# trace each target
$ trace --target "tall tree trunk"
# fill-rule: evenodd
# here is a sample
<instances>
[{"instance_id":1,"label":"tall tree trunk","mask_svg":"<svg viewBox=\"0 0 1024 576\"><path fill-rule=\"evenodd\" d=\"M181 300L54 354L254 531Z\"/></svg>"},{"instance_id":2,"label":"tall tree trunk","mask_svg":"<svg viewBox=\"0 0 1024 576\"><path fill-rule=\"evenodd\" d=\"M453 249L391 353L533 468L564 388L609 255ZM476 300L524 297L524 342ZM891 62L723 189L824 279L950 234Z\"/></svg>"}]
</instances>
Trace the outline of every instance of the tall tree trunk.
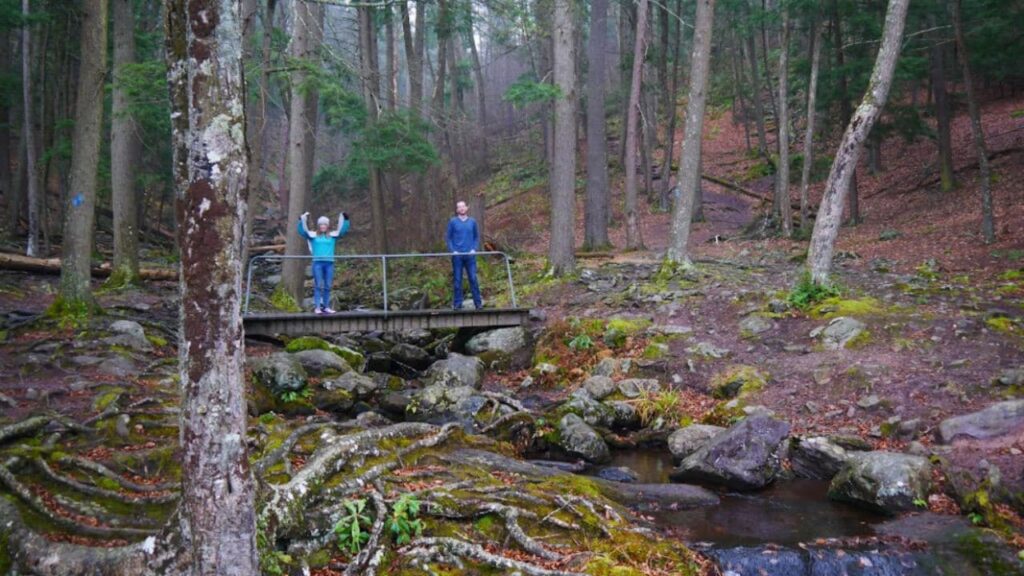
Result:
<instances>
[{"instance_id":1,"label":"tall tree trunk","mask_svg":"<svg viewBox=\"0 0 1024 576\"><path fill-rule=\"evenodd\" d=\"M138 256L138 198L135 179L141 157L141 143L136 123L129 110L128 95L124 86L125 66L135 62L135 22L133 0L111 0L114 32L113 53L113 88L111 130L111 190L114 236L113 273L110 280L113 285L133 283L137 280L139 271Z\"/></svg>"},{"instance_id":2,"label":"tall tree trunk","mask_svg":"<svg viewBox=\"0 0 1024 576\"><path fill-rule=\"evenodd\" d=\"M638 120L641 104L640 97L646 41L646 30L648 6L648 0L639 0L638 4L632 63L632 72L626 120L626 135L624 160L625 182L626 250L635 250L641 248L637 215L637 143Z\"/></svg>"},{"instance_id":3,"label":"tall tree trunk","mask_svg":"<svg viewBox=\"0 0 1024 576\"><path fill-rule=\"evenodd\" d=\"M384 83L385 97L385 103L387 111L394 111L397 106L397 76L396 53L396 44L394 26L394 12L391 6L387 4L385 16L385 79Z\"/></svg>"},{"instance_id":4,"label":"tall tree trunk","mask_svg":"<svg viewBox=\"0 0 1024 576\"><path fill-rule=\"evenodd\" d=\"M588 70L587 82L586 139L586 179L585 198L584 247L589 250L598 250L609 246L608 227L609 192L607 161L607 127L605 114L606 68L606 60L608 29L608 0L594 0L591 4L591 21L587 48Z\"/></svg>"},{"instance_id":5,"label":"tall tree trunk","mask_svg":"<svg viewBox=\"0 0 1024 576\"><path fill-rule=\"evenodd\" d=\"M81 47L75 121L72 137L72 155L70 188L71 192L64 218L62 267L59 296L54 305L56 311L65 314L80 314L89 310L93 305L90 283L90 262L93 249L96 193L103 111L103 97L107 50L107 0L82 0L81 5Z\"/></svg>"},{"instance_id":6,"label":"tall tree trunk","mask_svg":"<svg viewBox=\"0 0 1024 576\"><path fill-rule=\"evenodd\" d=\"M982 198L982 232L985 243L990 244L996 240L991 184L991 176L987 149L981 119L981 115L975 90L972 70L970 64L970 51L965 39L962 21L960 0L950 0L949 7L953 23L956 46L958 51L968 106L973 141L979 164L979 182Z\"/></svg>"},{"instance_id":7,"label":"tall tree trunk","mask_svg":"<svg viewBox=\"0 0 1024 576\"><path fill-rule=\"evenodd\" d=\"M368 110L367 124L370 128L377 120L379 105L379 75L375 57L378 47L373 26L373 8L366 6L358 7L359 19L360 61L364 100ZM385 218L385 202L380 171L378 167L370 165L368 169L370 201L373 230L372 234L374 249L379 253L387 253L387 234Z\"/></svg>"},{"instance_id":8,"label":"tall tree trunk","mask_svg":"<svg viewBox=\"0 0 1024 576\"><path fill-rule=\"evenodd\" d=\"M670 84L666 101L665 112L667 116L667 132L665 150L661 167L659 199L659 205L662 210L667 210L669 205L669 196L671 189L671 174L672 160L674 153L676 127L678 114L677 105L678 81L682 42L680 18L673 18L675 25L672 35L675 39ZM678 16L683 2L678 0L675 5L675 11Z\"/></svg>"},{"instance_id":9,"label":"tall tree trunk","mask_svg":"<svg viewBox=\"0 0 1024 576\"><path fill-rule=\"evenodd\" d=\"M944 59L945 47L941 31L937 30L933 34L932 45L930 51L930 75L934 100L934 107L937 124L937 137L938 159L940 178L940 188L942 192L951 192L956 186L951 138L951 108L946 87L945 58ZM930 14L928 19L930 29L938 29L938 22L934 14Z\"/></svg>"},{"instance_id":10,"label":"tall tree trunk","mask_svg":"<svg viewBox=\"0 0 1024 576\"><path fill-rule=\"evenodd\" d=\"M23 137L25 141L26 153L27 198L28 210L28 234L26 255L34 257L39 256L39 208L40 202L39 179L36 156L37 152L36 146L33 107L31 57L31 32L28 20L30 16L30 5L29 0L22 0L22 15L26 20L22 30L22 85L23 107Z\"/></svg>"},{"instance_id":11,"label":"tall tree trunk","mask_svg":"<svg viewBox=\"0 0 1024 576\"><path fill-rule=\"evenodd\" d=\"M847 127L835 156L819 209L810 244L807 263L814 283L827 284L831 268L833 251L841 220L844 197L849 191L849 187L863 143L880 114L887 100L898 58L909 0L890 0L887 11L881 43L867 91Z\"/></svg>"},{"instance_id":12,"label":"tall tree trunk","mask_svg":"<svg viewBox=\"0 0 1024 576\"><path fill-rule=\"evenodd\" d=\"M746 36L747 54L751 69L752 90L751 97L754 107L756 124L758 136L758 150L762 157L768 158L764 108L762 98L762 86L757 58L756 43L753 34ZM745 10L749 11L744 3Z\"/></svg>"},{"instance_id":13,"label":"tall tree trunk","mask_svg":"<svg viewBox=\"0 0 1024 576\"><path fill-rule=\"evenodd\" d=\"M842 120L848 126L853 114L851 99L849 94L843 47L842 21L838 3L838 0L832 0L831 7L832 11L834 44L836 63L839 72L838 83ZM856 225L859 221L859 199L856 175L856 163L851 168L852 174L849 187L849 224Z\"/></svg>"},{"instance_id":14,"label":"tall tree trunk","mask_svg":"<svg viewBox=\"0 0 1024 576\"><path fill-rule=\"evenodd\" d=\"M180 513L181 529L192 552L191 575L202 576L217 574L242 576L259 573L256 539L255 488L246 448L247 422L244 375L244 333L240 314L242 269L241 254L248 167L245 138L243 68L238 43L242 33L238 2L228 0L188 1L169 0L167 10L168 75L172 106L175 179L179 200L179 243L181 262L180 388L182 392L180 423L182 486Z\"/></svg>"},{"instance_id":15,"label":"tall tree trunk","mask_svg":"<svg viewBox=\"0 0 1024 576\"><path fill-rule=\"evenodd\" d=\"M815 129L817 88L820 64L821 48L824 40L817 27L817 17L812 19L810 35L812 45L811 68L808 89L807 115L803 151L800 194L800 227L805 230L809 225L809 200L808 193L811 171L813 164L814 138Z\"/></svg>"},{"instance_id":16,"label":"tall tree trunk","mask_svg":"<svg viewBox=\"0 0 1024 576\"><path fill-rule=\"evenodd\" d=\"M749 108L746 99L744 83L743 63L742 54L743 54L741 42L734 28L731 32L734 40L733 45L732 69L733 75L733 86L734 98L739 104L739 109L742 115L742 119L745 139L746 149L748 153L752 150L749 123Z\"/></svg>"},{"instance_id":17,"label":"tall tree trunk","mask_svg":"<svg viewBox=\"0 0 1024 576\"><path fill-rule=\"evenodd\" d=\"M489 161L490 157L488 136L489 132L487 124L488 120L486 93L481 61L477 48L473 26L473 8L471 4L467 9L469 16L469 32L466 40L469 45L478 101L478 124L482 158L481 163L485 173L489 168Z\"/></svg>"},{"instance_id":18,"label":"tall tree trunk","mask_svg":"<svg viewBox=\"0 0 1024 576\"><path fill-rule=\"evenodd\" d=\"M308 252L307 240L296 234L294 228L300 215L308 210L313 176L316 134L318 122L318 91L314 88L303 91L298 88L307 80L307 74L301 68L292 72L289 120L289 142L287 150L289 192L288 205L288 217L285 227L286 246L285 254L289 256L303 255ZM295 2L294 7L294 22L289 54L293 58L316 62L322 36L324 10L323 5L311 2ZM304 259L286 259L283 264L282 281L286 291L300 306L303 300L306 267L309 261Z\"/></svg>"},{"instance_id":19,"label":"tall tree trunk","mask_svg":"<svg viewBox=\"0 0 1024 576\"><path fill-rule=\"evenodd\" d=\"M688 242L693 212L695 187L699 184L699 176L703 126L709 76L715 0L697 0L691 61L690 84L680 163L677 179L680 195L673 207L671 237L666 256L667 261L689 266Z\"/></svg>"},{"instance_id":20,"label":"tall tree trunk","mask_svg":"<svg viewBox=\"0 0 1024 576\"><path fill-rule=\"evenodd\" d=\"M425 9L422 1L415 1L415 37L407 1L398 4L402 14L403 37L409 80L409 108L413 115L418 117L422 116L423 96L423 59L425 28ZM411 200L413 207L411 213L415 215L412 221L417 226L421 243L426 243L431 236L432 231L428 229L430 218L426 217L428 213L424 191L425 173L413 173L411 177Z\"/></svg>"},{"instance_id":21,"label":"tall tree trunk","mask_svg":"<svg viewBox=\"0 0 1024 576\"><path fill-rule=\"evenodd\" d=\"M775 191L776 201L781 211L783 233L787 238L792 236L792 217L789 194L789 137L788 76L789 42L790 30L789 9L782 6L782 27L780 40L778 116L777 121L779 159Z\"/></svg>"},{"instance_id":22,"label":"tall tree trunk","mask_svg":"<svg viewBox=\"0 0 1024 576\"><path fill-rule=\"evenodd\" d=\"M553 162L550 168L551 224L551 237L549 250L550 272L557 276L572 273L575 267L575 256L574 252L576 151L575 129L576 103L577 102L573 38L574 22L573 2L569 0L554 0L553 37L553 64L554 82L561 94L555 101L554 107Z\"/></svg>"},{"instance_id":23,"label":"tall tree trunk","mask_svg":"<svg viewBox=\"0 0 1024 576\"><path fill-rule=\"evenodd\" d=\"M7 203L7 209L9 212L13 198L13 183L11 169L11 153L14 133L10 122L15 107L12 101L7 101L0 110L0 119L6 120L0 127L0 188ZM7 74L14 74L11 58L11 31L0 31L0 65Z\"/></svg>"}]
</instances>

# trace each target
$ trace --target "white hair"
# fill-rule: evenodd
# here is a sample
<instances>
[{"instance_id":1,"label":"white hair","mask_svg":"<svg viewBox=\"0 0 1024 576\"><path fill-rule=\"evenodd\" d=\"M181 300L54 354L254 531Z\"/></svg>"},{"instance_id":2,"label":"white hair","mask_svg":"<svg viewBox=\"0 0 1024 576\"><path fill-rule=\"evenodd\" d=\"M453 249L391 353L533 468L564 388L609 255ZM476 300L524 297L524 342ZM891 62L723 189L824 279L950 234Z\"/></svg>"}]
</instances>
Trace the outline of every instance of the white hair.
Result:
<instances>
[{"instance_id":1,"label":"white hair","mask_svg":"<svg viewBox=\"0 0 1024 576\"><path fill-rule=\"evenodd\" d=\"M325 216L322 216L317 219L317 225L329 225L329 221L330 222L329 218Z\"/></svg>"}]
</instances>

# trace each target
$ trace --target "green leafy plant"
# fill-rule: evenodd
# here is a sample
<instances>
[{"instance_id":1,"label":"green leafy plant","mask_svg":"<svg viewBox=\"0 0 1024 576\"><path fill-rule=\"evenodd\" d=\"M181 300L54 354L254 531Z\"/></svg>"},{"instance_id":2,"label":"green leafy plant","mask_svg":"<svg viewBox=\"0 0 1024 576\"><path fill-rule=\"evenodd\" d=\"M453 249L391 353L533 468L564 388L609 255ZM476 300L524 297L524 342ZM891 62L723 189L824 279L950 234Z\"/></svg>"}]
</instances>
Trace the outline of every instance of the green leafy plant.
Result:
<instances>
[{"instance_id":1,"label":"green leafy plant","mask_svg":"<svg viewBox=\"0 0 1024 576\"><path fill-rule=\"evenodd\" d=\"M419 536L423 529L423 523L418 517L421 503L413 494L407 493L401 495L392 507L392 512L388 527L397 544L401 546L409 543L413 536Z\"/></svg>"},{"instance_id":2,"label":"green leafy plant","mask_svg":"<svg viewBox=\"0 0 1024 576\"><path fill-rule=\"evenodd\" d=\"M809 272L804 272L797 283L787 296L787 302L793 307L801 310L805 310L817 303L829 298L833 298L839 296L840 292L836 286L829 284L820 284L815 282L812 278Z\"/></svg>"},{"instance_id":3,"label":"green leafy plant","mask_svg":"<svg viewBox=\"0 0 1024 576\"><path fill-rule=\"evenodd\" d=\"M594 345L592 338L586 334L580 334L571 339L568 344L569 348L575 352L591 349Z\"/></svg>"},{"instance_id":4,"label":"green leafy plant","mask_svg":"<svg viewBox=\"0 0 1024 576\"><path fill-rule=\"evenodd\" d=\"M928 504L926 500L921 498L917 498L913 500L914 507L915 506L919 508L927 508Z\"/></svg>"},{"instance_id":5,"label":"green leafy plant","mask_svg":"<svg viewBox=\"0 0 1024 576\"><path fill-rule=\"evenodd\" d=\"M347 513L335 525L333 529L339 549L352 554L358 553L369 538L367 530L371 524L371 519L364 512L367 503L367 499L351 499L344 502L344 506Z\"/></svg>"},{"instance_id":6,"label":"green leafy plant","mask_svg":"<svg viewBox=\"0 0 1024 576\"><path fill-rule=\"evenodd\" d=\"M653 391L641 388L639 397L632 401L642 425L646 427L652 424L660 418L667 424L680 424L688 421L690 417L685 411L680 393L674 390Z\"/></svg>"},{"instance_id":7,"label":"green leafy plant","mask_svg":"<svg viewBox=\"0 0 1024 576\"><path fill-rule=\"evenodd\" d=\"M518 109L533 103L551 101L561 96L561 91L559 87L549 83L535 81L530 75L525 75L520 77L517 81L510 85L503 96L503 100L510 102Z\"/></svg>"},{"instance_id":8,"label":"green leafy plant","mask_svg":"<svg viewBox=\"0 0 1024 576\"><path fill-rule=\"evenodd\" d=\"M280 394L279 398L284 402L289 403L298 402L304 400L308 400L312 395L312 391L308 388L303 388L299 390L286 391Z\"/></svg>"},{"instance_id":9,"label":"green leafy plant","mask_svg":"<svg viewBox=\"0 0 1024 576\"><path fill-rule=\"evenodd\" d=\"M968 518L972 524L976 525L980 525L985 522L985 518L983 514L977 512L973 512L968 514Z\"/></svg>"}]
</instances>

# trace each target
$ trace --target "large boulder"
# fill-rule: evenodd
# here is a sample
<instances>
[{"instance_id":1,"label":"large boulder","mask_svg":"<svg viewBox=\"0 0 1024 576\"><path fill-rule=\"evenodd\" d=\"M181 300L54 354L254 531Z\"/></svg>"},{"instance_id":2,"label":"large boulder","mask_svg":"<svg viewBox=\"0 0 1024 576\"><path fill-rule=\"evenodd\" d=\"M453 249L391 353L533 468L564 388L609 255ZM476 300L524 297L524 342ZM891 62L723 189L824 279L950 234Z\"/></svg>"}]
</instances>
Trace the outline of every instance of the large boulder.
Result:
<instances>
[{"instance_id":1,"label":"large boulder","mask_svg":"<svg viewBox=\"0 0 1024 576\"><path fill-rule=\"evenodd\" d=\"M774 328L774 323L769 319L757 314L752 314L747 316L739 322L740 335L745 338L751 338L768 331Z\"/></svg>"},{"instance_id":2,"label":"large boulder","mask_svg":"<svg viewBox=\"0 0 1024 576\"><path fill-rule=\"evenodd\" d=\"M610 450L602 438L585 422L575 414L570 413L563 416L558 427L560 447L571 455L582 458L592 463L603 463L610 460Z\"/></svg>"},{"instance_id":3,"label":"large boulder","mask_svg":"<svg viewBox=\"0 0 1024 576\"><path fill-rule=\"evenodd\" d=\"M997 403L979 411L950 418L940 423L937 434L939 442L948 444L958 437L963 436L979 439L986 439L1004 435L1024 426L1024 399L1016 399Z\"/></svg>"},{"instance_id":4,"label":"large boulder","mask_svg":"<svg viewBox=\"0 0 1024 576\"><path fill-rule=\"evenodd\" d=\"M488 365L508 365L512 363L515 356L526 349L528 341L526 330L522 327L511 327L487 331L475 335L466 342L465 348L468 353L477 356Z\"/></svg>"},{"instance_id":5,"label":"large boulder","mask_svg":"<svg viewBox=\"0 0 1024 576\"><path fill-rule=\"evenodd\" d=\"M668 447L673 457L674 461L678 463L705 445L713 438L727 429L714 425L693 424L674 431L667 439Z\"/></svg>"},{"instance_id":6,"label":"large boulder","mask_svg":"<svg viewBox=\"0 0 1024 576\"><path fill-rule=\"evenodd\" d=\"M831 480L845 464L849 457L849 453L841 446L824 437L808 437L806 438L794 438L791 443L789 457L793 472L797 477L824 480Z\"/></svg>"},{"instance_id":7,"label":"large boulder","mask_svg":"<svg viewBox=\"0 0 1024 576\"><path fill-rule=\"evenodd\" d=\"M351 371L335 379L325 381L321 386L327 390L344 390L357 400L365 400L372 397L378 389L378 382L367 376Z\"/></svg>"},{"instance_id":8,"label":"large boulder","mask_svg":"<svg viewBox=\"0 0 1024 576\"><path fill-rule=\"evenodd\" d=\"M455 386L466 386L479 389L481 385L484 371L484 365L478 358L454 353L450 353L447 358L434 362L426 372L423 379L428 385Z\"/></svg>"},{"instance_id":9,"label":"large boulder","mask_svg":"<svg viewBox=\"0 0 1024 576\"><path fill-rule=\"evenodd\" d=\"M639 429L642 423L638 413L634 405L628 402L620 401L613 401L604 403L613 411L613 419L612 428L618 430L632 430Z\"/></svg>"},{"instance_id":10,"label":"large boulder","mask_svg":"<svg viewBox=\"0 0 1024 576\"><path fill-rule=\"evenodd\" d=\"M916 503L927 499L931 478L930 462L924 457L906 454L887 452L867 452L852 455L830 484L829 497L835 500L852 503L886 514L916 509Z\"/></svg>"},{"instance_id":11,"label":"large boulder","mask_svg":"<svg viewBox=\"0 0 1024 576\"><path fill-rule=\"evenodd\" d=\"M430 366L432 357L426 351L419 347L408 343L400 343L394 345L390 350L390 354L392 361L402 364L416 370L422 370Z\"/></svg>"},{"instance_id":12,"label":"large boulder","mask_svg":"<svg viewBox=\"0 0 1024 576\"><path fill-rule=\"evenodd\" d=\"M623 380L618 383L618 389L621 394L627 398L631 399L635 399L645 394L652 394L661 391L661 385L657 379L648 379L632 378Z\"/></svg>"},{"instance_id":13,"label":"large boulder","mask_svg":"<svg viewBox=\"0 0 1024 576\"><path fill-rule=\"evenodd\" d=\"M289 341L285 348L287 352L297 353L308 350L325 350L333 353L344 359L354 370L361 371L365 369L366 360L365 355L349 346L345 345L333 344L321 338L314 336L302 336Z\"/></svg>"},{"instance_id":14,"label":"large boulder","mask_svg":"<svg viewBox=\"0 0 1024 576\"><path fill-rule=\"evenodd\" d=\"M129 320L118 320L111 324L110 329L113 335L104 340L106 343L114 346L119 346L133 350L143 352L152 350L153 346L147 338L143 326L137 322Z\"/></svg>"},{"instance_id":15,"label":"large boulder","mask_svg":"<svg viewBox=\"0 0 1024 576\"><path fill-rule=\"evenodd\" d=\"M352 371L351 366L343 359L338 355L330 351L318 349L312 349L294 353L292 356L297 359L307 373L314 376L323 377L327 377L339 375Z\"/></svg>"},{"instance_id":16,"label":"large boulder","mask_svg":"<svg viewBox=\"0 0 1024 576\"><path fill-rule=\"evenodd\" d=\"M296 392L306 387L308 380L308 374L297 357L287 353L276 353L271 355L254 360L251 367L253 379L255 383L264 387L274 395L279 396L287 392Z\"/></svg>"},{"instance_id":17,"label":"large boulder","mask_svg":"<svg viewBox=\"0 0 1024 576\"><path fill-rule=\"evenodd\" d=\"M713 483L739 490L753 490L762 488L773 482L780 469L778 453L781 442L789 435L790 425L762 414L745 418L733 427L711 439L708 443L683 460L671 476L672 481L692 481Z\"/></svg>"},{"instance_id":18,"label":"large boulder","mask_svg":"<svg viewBox=\"0 0 1024 576\"><path fill-rule=\"evenodd\" d=\"M838 350L846 347L866 330L867 326L862 322L853 318L845 317L838 317L831 320L827 325L816 328L810 334L811 338L816 338L820 337L826 348L832 350Z\"/></svg>"},{"instance_id":19,"label":"large boulder","mask_svg":"<svg viewBox=\"0 0 1024 576\"><path fill-rule=\"evenodd\" d=\"M489 402L486 398L477 394L477 390L469 386L450 386L435 384L426 387L414 393L406 408L406 417L411 420L442 424L452 422L460 423L467 431L472 431L475 425L474 416Z\"/></svg>"}]
</instances>

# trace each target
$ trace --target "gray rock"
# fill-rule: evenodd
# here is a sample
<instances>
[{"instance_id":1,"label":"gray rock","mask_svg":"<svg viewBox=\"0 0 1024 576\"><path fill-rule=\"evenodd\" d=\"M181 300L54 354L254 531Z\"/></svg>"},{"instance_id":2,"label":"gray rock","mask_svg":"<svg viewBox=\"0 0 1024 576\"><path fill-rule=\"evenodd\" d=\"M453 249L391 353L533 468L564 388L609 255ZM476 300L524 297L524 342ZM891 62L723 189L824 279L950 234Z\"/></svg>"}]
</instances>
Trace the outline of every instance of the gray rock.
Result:
<instances>
[{"instance_id":1,"label":"gray rock","mask_svg":"<svg viewBox=\"0 0 1024 576\"><path fill-rule=\"evenodd\" d=\"M592 398L584 390L577 390L559 409L559 413L572 413L577 415L590 425L610 428L615 424L615 410L609 406Z\"/></svg>"},{"instance_id":2,"label":"gray rock","mask_svg":"<svg viewBox=\"0 0 1024 576\"><path fill-rule=\"evenodd\" d=\"M674 431L667 440L669 450L672 454L674 461L678 463L708 443L713 438L727 429L717 426L698 424L693 424Z\"/></svg>"},{"instance_id":3,"label":"gray rock","mask_svg":"<svg viewBox=\"0 0 1024 576\"><path fill-rule=\"evenodd\" d=\"M809 437L807 438L794 438L791 443L789 456L793 471L797 477L823 480L831 480L845 464L848 458L848 453L844 448L823 437Z\"/></svg>"},{"instance_id":4,"label":"gray rock","mask_svg":"<svg viewBox=\"0 0 1024 576\"><path fill-rule=\"evenodd\" d=\"M776 300L778 299L769 301L768 305L768 309L770 312L778 314L786 312L790 309L790 304L783 300Z\"/></svg>"},{"instance_id":5,"label":"gray rock","mask_svg":"<svg viewBox=\"0 0 1024 576\"><path fill-rule=\"evenodd\" d=\"M344 374L353 370L347 362L335 353L325 350L312 349L314 350L306 350L292 354L296 358L308 374L315 376L330 376Z\"/></svg>"},{"instance_id":6,"label":"gray rock","mask_svg":"<svg viewBox=\"0 0 1024 576\"><path fill-rule=\"evenodd\" d=\"M132 360L119 356L115 356L104 360L99 364L97 370L101 374L118 378L127 378L136 376L141 372Z\"/></svg>"},{"instance_id":7,"label":"gray rock","mask_svg":"<svg viewBox=\"0 0 1024 576\"><path fill-rule=\"evenodd\" d=\"M103 361L103 358L95 356L87 355L83 355L81 356L75 356L70 359L70 363L76 366L84 367L97 365Z\"/></svg>"},{"instance_id":8,"label":"gray rock","mask_svg":"<svg viewBox=\"0 0 1024 576\"><path fill-rule=\"evenodd\" d=\"M627 467L608 467L600 469L596 474L596 477L607 481L623 483L635 483L639 476L632 470Z\"/></svg>"},{"instance_id":9,"label":"gray rock","mask_svg":"<svg viewBox=\"0 0 1024 576\"><path fill-rule=\"evenodd\" d=\"M841 349L846 347L848 343L860 335L866 330L867 326L862 322L853 318L845 317L838 317L831 320L827 325L817 328L810 333L811 338L821 337L824 344L828 349L835 350Z\"/></svg>"},{"instance_id":10,"label":"gray rock","mask_svg":"<svg viewBox=\"0 0 1024 576\"><path fill-rule=\"evenodd\" d=\"M422 370L431 365L431 357L426 351L419 347L408 343L400 343L394 345L389 351L393 361L403 364L417 370Z\"/></svg>"},{"instance_id":11,"label":"gray rock","mask_svg":"<svg viewBox=\"0 0 1024 576\"><path fill-rule=\"evenodd\" d=\"M661 390L661 386L657 379L641 379L633 378L623 380L618 383L618 389L621 394L627 398L632 399L638 398L645 393L653 393Z\"/></svg>"},{"instance_id":12,"label":"gray rock","mask_svg":"<svg viewBox=\"0 0 1024 576\"><path fill-rule=\"evenodd\" d=\"M685 325L669 324L659 324L650 327L648 330L653 333L669 336L688 336L693 334L693 328Z\"/></svg>"},{"instance_id":13,"label":"gray rock","mask_svg":"<svg viewBox=\"0 0 1024 576\"><path fill-rule=\"evenodd\" d=\"M612 425L613 429L626 430L638 429L641 425L640 417L632 403L620 401L612 401L605 404L612 409L614 419Z\"/></svg>"},{"instance_id":14,"label":"gray rock","mask_svg":"<svg viewBox=\"0 0 1024 576\"><path fill-rule=\"evenodd\" d=\"M468 386L450 386L439 384L435 384L426 387L413 394L406 411L406 416L411 420L424 421L436 424L441 424L451 422L458 422L468 431L473 429L475 422L474 416L487 404L488 400L482 396L478 395L475 388Z\"/></svg>"},{"instance_id":15,"label":"gray rock","mask_svg":"<svg viewBox=\"0 0 1024 576\"><path fill-rule=\"evenodd\" d=\"M861 408L866 410L870 410L875 408L879 405L881 401L877 395L872 394L861 398L857 401L857 405Z\"/></svg>"},{"instance_id":16,"label":"gray rock","mask_svg":"<svg viewBox=\"0 0 1024 576\"><path fill-rule=\"evenodd\" d=\"M683 460L670 476L673 481L692 481L713 483L739 490L751 490L763 488L774 480L780 469L778 454L780 443L787 437L790 427L787 423L759 415L745 418L733 427L711 439L708 443Z\"/></svg>"},{"instance_id":17,"label":"gray rock","mask_svg":"<svg viewBox=\"0 0 1024 576\"><path fill-rule=\"evenodd\" d=\"M391 414L404 415L411 401L411 393L406 391L394 391L384 394L379 403L381 409Z\"/></svg>"},{"instance_id":18,"label":"gray rock","mask_svg":"<svg viewBox=\"0 0 1024 576\"><path fill-rule=\"evenodd\" d=\"M313 406L320 410L335 413L345 413L351 410L355 406L356 399L353 393L340 387L328 388L325 386L316 386L310 401Z\"/></svg>"},{"instance_id":19,"label":"gray rock","mask_svg":"<svg viewBox=\"0 0 1024 576\"><path fill-rule=\"evenodd\" d=\"M621 360L609 357L601 359L591 372L592 375L611 377L622 370Z\"/></svg>"},{"instance_id":20,"label":"gray rock","mask_svg":"<svg viewBox=\"0 0 1024 576\"><path fill-rule=\"evenodd\" d=\"M999 377L996 379L996 383L1005 386L1024 386L1024 368L1017 368L1015 369L1011 369L1003 370Z\"/></svg>"},{"instance_id":21,"label":"gray rock","mask_svg":"<svg viewBox=\"0 0 1024 576\"><path fill-rule=\"evenodd\" d=\"M527 335L525 329L521 327L513 327L492 330L478 334L469 339L465 346L468 353L478 355L489 352L511 356L526 346L527 342Z\"/></svg>"},{"instance_id":22,"label":"gray rock","mask_svg":"<svg viewBox=\"0 0 1024 576\"><path fill-rule=\"evenodd\" d=\"M254 360L252 364L252 375L257 384L264 386L275 396L279 396L285 392L302 390L307 384L308 376L298 358L291 354L281 352Z\"/></svg>"},{"instance_id":23,"label":"gray rock","mask_svg":"<svg viewBox=\"0 0 1024 576\"><path fill-rule=\"evenodd\" d=\"M832 480L829 490L829 498L863 506L887 514L916 509L915 501L926 500L930 488L931 468L928 459L918 456L888 452L867 452L849 455L847 462Z\"/></svg>"},{"instance_id":24,"label":"gray rock","mask_svg":"<svg viewBox=\"0 0 1024 576\"><path fill-rule=\"evenodd\" d=\"M1024 426L1024 399L1016 399L997 403L979 411L950 418L940 423L937 436L940 443L950 443L959 436L966 436L978 439L986 439L1004 435Z\"/></svg>"},{"instance_id":25,"label":"gray rock","mask_svg":"<svg viewBox=\"0 0 1024 576\"><path fill-rule=\"evenodd\" d=\"M450 386L465 386L480 389L481 383L484 371L484 364L477 358L454 353L450 353L447 358L434 362L424 375L424 382L431 385Z\"/></svg>"},{"instance_id":26,"label":"gray rock","mask_svg":"<svg viewBox=\"0 0 1024 576\"><path fill-rule=\"evenodd\" d=\"M146 337L144 329L139 323L129 320L119 320L110 325L110 330L115 334L104 340L107 344L125 347L138 351L150 351L154 348Z\"/></svg>"},{"instance_id":27,"label":"gray rock","mask_svg":"<svg viewBox=\"0 0 1024 576\"><path fill-rule=\"evenodd\" d=\"M768 331L774 328L774 323L767 318L756 314L749 315L739 322L739 326L740 332L743 337L750 337L758 335Z\"/></svg>"},{"instance_id":28,"label":"gray rock","mask_svg":"<svg viewBox=\"0 0 1024 576\"><path fill-rule=\"evenodd\" d=\"M582 389L587 391L591 397L597 400L602 400L611 394L616 390L616 384L609 376L595 375L588 378L583 382Z\"/></svg>"},{"instance_id":29,"label":"gray rock","mask_svg":"<svg viewBox=\"0 0 1024 576\"><path fill-rule=\"evenodd\" d=\"M355 399L364 400L373 396L378 389L378 383L373 379L353 371L351 371L335 379L326 381L321 385L328 390L344 390L350 393Z\"/></svg>"},{"instance_id":30,"label":"gray rock","mask_svg":"<svg viewBox=\"0 0 1024 576\"><path fill-rule=\"evenodd\" d=\"M647 484L622 483L604 485L613 493L615 499L623 503L631 505L654 505L662 509L679 510L691 509L706 506L714 506L720 503L719 498L712 492L702 487L685 484L671 483Z\"/></svg>"},{"instance_id":31,"label":"gray rock","mask_svg":"<svg viewBox=\"0 0 1024 576\"><path fill-rule=\"evenodd\" d=\"M121 438L128 439L131 433L129 426L130 426L131 418L129 414L120 414L115 421L115 433Z\"/></svg>"},{"instance_id":32,"label":"gray rock","mask_svg":"<svg viewBox=\"0 0 1024 576\"><path fill-rule=\"evenodd\" d=\"M592 463L603 463L610 460L610 451L603 439L585 422L577 415L571 413L563 416L559 423L559 439L561 448L570 454L584 459Z\"/></svg>"},{"instance_id":33,"label":"gray rock","mask_svg":"<svg viewBox=\"0 0 1024 576\"><path fill-rule=\"evenodd\" d=\"M687 352L696 355L716 359L724 358L730 355L731 351L727 349L718 347L713 344L706 342L698 342L694 347L687 348Z\"/></svg>"}]
</instances>

